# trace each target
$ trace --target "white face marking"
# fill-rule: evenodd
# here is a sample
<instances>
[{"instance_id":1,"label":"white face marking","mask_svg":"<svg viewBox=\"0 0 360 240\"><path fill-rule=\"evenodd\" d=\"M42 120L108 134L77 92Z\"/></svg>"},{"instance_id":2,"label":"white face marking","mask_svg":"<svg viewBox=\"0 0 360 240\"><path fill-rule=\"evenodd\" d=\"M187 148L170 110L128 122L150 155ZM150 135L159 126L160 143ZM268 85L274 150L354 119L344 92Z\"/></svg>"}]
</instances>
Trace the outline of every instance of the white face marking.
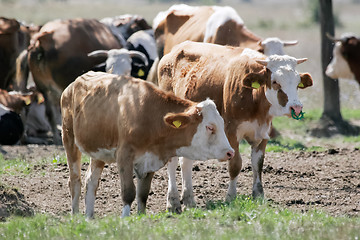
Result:
<instances>
[{"instance_id":1,"label":"white face marking","mask_svg":"<svg viewBox=\"0 0 360 240\"><path fill-rule=\"evenodd\" d=\"M106 71L112 73L112 74L123 75L130 75L131 71L131 66L132 60L127 49L112 49L108 51L108 57L106 61Z\"/></svg>"},{"instance_id":2,"label":"white face marking","mask_svg":"<svg viewBox=\"0 0 360 240\"><path fill-rule=\"evenodd\" d=\"M267 99L271 105L269 112L269 116L278 116L287 115L291 114L290 109L291 106L302 106L302 104L298 98L297 89L301 79L299 73L295 69L297 62L295 58L285 55L272 55L268 57L269 63L268 61L267 67L271 72L271 85L275 82L281 86L281 90L287 95L288 100L285 106L281 106L278 99L278 91L273 88L267 89L265 94Z\"/></svg>"},{"instance_id":3,"label":"white face marking","mask_svg":"<svg viewBox=\"0 0 360 240\"><path fill-rule=\"evenodd\" d=\"M271 125L266 124L260 125L259 124L257 120L256 120L252 122L248 121L242 122L242 123L238 125L236 134L238 142L246 137L247 137L254 141L254 144L258 144L264 139L270 139L269 134Z\"/></svg>"},{"instance_id":4,"label":"white face marking","mask_svg":"<svg viewBox=\"0 0 360 240\"><path fill-rule=\"evenodd\" d=\"M135 48L136 48L140 45L142 45L144 47L148 54L151 60L152 59L153 60L158 57L156 44L155 40L151 35L151 30L153 34L153 30L151 29L147 30L143 30L136 32L129 37L128 42L132 43Z\"/></svg>"},{"instance_id":5,"label":"white face marking","mask_svg":"<svg viewBox=\"0 0 360 240\"><path fill-rule=\"evenodd\" d=\"M198 107L202 108L201 113L203 117L203 121L199 124L196 132L194 135L190 146L182 147L176 150L177 156L183 156L190 159L197 160L203 160L214 159L225 160L229 151L234 152L229 143L224 131L224 122L218 111L217 111L215 103L209 99L202 102L197 105ZM215 130L212 134L206 127L209 126L214 126Z\"/></svg>"},{"instance_id":6,"label":"white face marking","mask_svg":"<svg viewBox=\"0 0 360 240\"><path fill-rule=\"evenodd\" d=\"M266 38L265 40L261 42L261 44L264 49L264 53L266 56L275 55L273 54L281 55L285 55L285 53L283 49L284 45L284 43L278 38Z\"/></svg>"},{"instance_id":7,"label":"white face marking","mask_svg":"<svg viewBox=\"0 0 360 240\"><path fill-rule=\"evenodd\" d=\"M135 161L134 162L134 171L137 177L141 179L145 177L147 173L152 172L154 172L158 170L165 165L165 162L160 160L158 156L152 153L148 152L144 154L136 157Z\"/></svg>"},{"instance_id":8,"label":"white face marking","mask_svg":"<svg viewBox=\"0 0 360 240\"><path fill-rule=\"evenodd\" d=\"M204 42L208 42L207 41L210 37L214 36L218 28L225 23L230 20L234 20L236 22L240 25L244 25L244 22L234 9L228 6L222 7L217 6L213 6L214 13L210 16L206 24L206 30L204 36Z\"/></svg>"},{"instance_id":9,"label":"white face marking","mask_svg":"<svg viewBox=\"0 0 360 240\"><path fill-rule=\"evenodd\" d=\"M341 49L341 42L337 42L333 50L333 58L327 67L326 72L325 72L328 77L335 79L339 78L350 79L355 79L355 77L350 68L348 63L344 58L340 51Z\"/></svg>"}]
</instances>

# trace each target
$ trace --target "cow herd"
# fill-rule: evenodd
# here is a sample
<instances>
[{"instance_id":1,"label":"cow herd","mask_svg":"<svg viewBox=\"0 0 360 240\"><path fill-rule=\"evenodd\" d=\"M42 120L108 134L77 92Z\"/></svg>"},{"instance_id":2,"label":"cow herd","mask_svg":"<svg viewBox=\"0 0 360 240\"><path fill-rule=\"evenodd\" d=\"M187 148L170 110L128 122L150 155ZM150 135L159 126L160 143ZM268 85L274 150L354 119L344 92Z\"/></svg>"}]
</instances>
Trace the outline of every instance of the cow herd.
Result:
<instances>
[{"instance_id":1,"label":"cow herd","mask_svg":"<svg viewBox=\"0 0 360 240\"><path fill-rule=\"evenodd\" d=\"M288 56L283 47L295 45L298 41L284 41L274 37L263 39L248 29L241 18L233 8L216 6L191 6L179 4L159 13L154 19L152 27L139 15L124 15L97 20L81 18L51 21L41 26L27 25L14 19L0 18L0 134L0 144L32 143L43 143L42 138L52 136L51 143L64 145L70 172L69 183L73 214L78 212L81 189L81 153L89 155L91 160L86 174L85 213L90 219L94 214L94 205L102 171L105 164L116 163L119 171L123 205L122 216L129 216L132 202L137 199L139 213L144 214L154 172L167 164L169 180L166 208L170 211L180 213L182 209L182 203L187 207L196 207L191 178L192 165L195 160L217 159L228 162L229 182L226 200L231 202L236 196L237 180L243 163L238 148L239 142L245 140L250 144L253 176L252 197L263 197L262 172L266 146L273 130L272 119L277 116L301 118L303 105L299 99L297 91L314 85L310 73L299 73L295 67L308 59ZM354 78L360 82L359 61L359 39L353 36L344 36L340 39L335 39L334 58L327 68L326 74L334 78L341 77ZM182 175L182 193L180 198L176 182L176 169L180 159ZM133 173L137 178L137 188L134 184Z\"/></svg>"}]
</instances>

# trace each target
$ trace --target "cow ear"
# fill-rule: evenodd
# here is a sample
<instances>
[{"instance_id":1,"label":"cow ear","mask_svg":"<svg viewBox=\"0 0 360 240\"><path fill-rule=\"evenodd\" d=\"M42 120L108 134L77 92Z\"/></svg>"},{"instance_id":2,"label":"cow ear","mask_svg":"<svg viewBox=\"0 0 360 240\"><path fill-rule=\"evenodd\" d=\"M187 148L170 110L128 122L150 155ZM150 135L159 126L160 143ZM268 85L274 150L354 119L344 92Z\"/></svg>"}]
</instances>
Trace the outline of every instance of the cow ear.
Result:
<instances>
[{"instance_id":1,"label":"cow ear","mask_svg":"<svg viewBox=\"0 0 360 240\"><path fill-rule=\"evenodd\" d=\"M270 87L270 85L271 71L265 68L259 72L254 72L246 74L243 80L243 86L254 89L257 89L265 85L268 87Z\"/></svg>"},{"instance_id":2,"label":"cow ear","mask_svg":"<svg viewBox=\"0 0 360 240\"><path fill-rule=\"evenodd\" d=\"M168 113L164 118L165 123L169 126L176 129L181 129L187 127L187 126L190 122L190 117L188 114L184 113Z\"/></svg>"},{"instance_id":3,"label":"cow ear","mask_svg":"<svg viewBox=\"0 0 360 240\"><path fill-rule=\"evenodd\" d=\"M298 86L299 88L303 89L309 87L313 85L313 81L311 75L308 73L301 73L300 76L301 80Z\"/></svg>"}]
</instances>

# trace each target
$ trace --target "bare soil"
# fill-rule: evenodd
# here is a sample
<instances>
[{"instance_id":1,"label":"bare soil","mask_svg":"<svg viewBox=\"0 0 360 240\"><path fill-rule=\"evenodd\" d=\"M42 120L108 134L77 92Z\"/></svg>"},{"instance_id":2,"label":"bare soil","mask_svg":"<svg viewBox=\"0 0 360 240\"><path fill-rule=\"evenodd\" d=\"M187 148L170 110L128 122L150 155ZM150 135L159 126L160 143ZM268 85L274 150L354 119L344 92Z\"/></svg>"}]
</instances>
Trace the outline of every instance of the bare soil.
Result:
<instances>
[{"instance_id":1,"label":"bare soil","mask_svg":"<svg viewBox=\"0 0 360 240\"><path fill-rule=\"evenodd\" d=\"M360 150L356 148L343 148L339 149L330 149L325 152L299 152L267 153L265 158L263 174L263 182L266 200L284 207L301 211L306 211L310 209L319 209L335 216L341 215L360 216ZM67 183L69 172L66 164L48 162L35 165L32 173L14 176L6 174L0 176L0 182L11 188L16 188L23 196L18 197L19 205L31 207L30 212L54 214L58 216L70 213L70 197ZM198 206L204 208L209 201L224 201L229 179L226 163L221 163L214 160L203 162L197 162L193 169L193 180L195 196ZM121 214L122 203L120 195L120 181L115 164L105 167L102 177L95 204L95 214L99 217L114 214ZM26 145L28 146L1 146L0 151L8 161L17 157L23 158L27 161L37 161L45 158L52 159L58 155L64 154L63 146ZM153 180L147 208L147 213L157 213L166 210L167 177L166 166L157 172ZM245 195L251 195L252 175L249 157L243 153L243 168L238 181L238 194ZM14 206L14 200L11 205L4 192L0 192L0 206ZM180 172L178 167L178 187L181 188ZM87 164L83 163L82 168L83 177L87 168ZM136 213L136 202L132 207L132 213ZM80 208L84 210L83 197Z\"/></svg>"}]
</instances>

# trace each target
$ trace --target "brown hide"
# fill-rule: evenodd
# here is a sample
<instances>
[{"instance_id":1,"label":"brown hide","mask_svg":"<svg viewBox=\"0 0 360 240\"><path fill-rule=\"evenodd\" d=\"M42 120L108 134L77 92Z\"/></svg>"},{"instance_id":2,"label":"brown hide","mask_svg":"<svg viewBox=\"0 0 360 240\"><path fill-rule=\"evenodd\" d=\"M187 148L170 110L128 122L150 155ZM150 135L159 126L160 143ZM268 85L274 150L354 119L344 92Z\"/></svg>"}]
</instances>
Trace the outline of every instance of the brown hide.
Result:
<instances>
[{"instance_id":1,"label":"brown hide","mask_svg":"<svg viewBox=\"0 0 360 240\"><path fill-rule=\"evenodd\" d=\"M355 37L350 37L341 41L342 45L341 44L341 49L340 51L346 61L348 62L350 69L354 75L359 84L360 84L360 39Z\"/></svg>"},{"instance_id":2,"label":"brown hide","mask_svg":"<svg viewBox=\"0 0 360 240\"><path fill-rule=\"evenodd\" d=\"M209 18L214 12L213 8L206 6L201 6L196 10L191 12L190 14L183 10L175 10L169 13L165 19L161 22L155 30L155 36L161 57L166 54L169 53L172 47L187 40L198 42L203 42L206 29L206 24ZM225 45L247 47L251 48L255 50L261 49L258 43L261 39L261 38L252 33L243 25L241 25L232 20L230 20L216 30L215 35L208 39L207 42ZM163 55L161 50L161 49L163 49Z\"/></svg>"},{"instance_id":3,"label":"brown hide","mask_svg":"<svg viewBox=\"0 0 360 240\"><path fill-rule=\"evenodd\" d=\"M32 44L29 48L29 66L34 78L35 83L40 86L42 90L51 88L58 89L60 94L65 87L69 85L76 77L89 70L97 64L101 63L103 59L94 60L94 58L88 58L87 54L95 50L104 49L121 48L120 44L107 27L106 27L98 21L93 19L73 19L61 21L57 20L45 24L37 34L32 38Z\"/></svg>"},{"instance_id":4,"label":"brown hide","mask_svg":"<svg viewBox=\"0 0 360 240\"><path fill-rule=\"evenodd\" d=\"M257 119L262 123L269 121L266 116L266 112L270 106L265 99L264 87L254 91L251 87L243 86L243 82L248 74L252 73L263 79L262 86L269 85L270 77L271 72L248 57L239 57L244 48L215 45L213 44L199 44L188 41L176 46L171 53L164 56L159 65L159 84L160 88L173 92L178 96L197 101L205 100L207 96L215 101L218 110L225 120L225 125L228 120L239 122Z\"/></svg>"},{"instance_id":5,"label":"brown hide","mask_svg":"<svg viewBox=\"0 0 360 240\"><path fill-rule=\"evenodd\" d=\"M198 125L203 118L195 112L195 103L175 97L173 94L160 91L155 85L126 76L119 76L110 74L90 72L76 79L78 80L67 88L62 97L62 110L64 131L73 131L79 145L81 145L86 152L96 152L102 148L108 149L117 148L123 145L131 146L129 147L138 154L142 154L146 152L151 152L160 156L165 161L170 157L175 155L175 149L181 146L185 146L190 145L193 135L196 131ZM181 131L166 124L164 118L167 113L176 113L186 111L186 109L193 113L191 122L188 122L188 126L186 131ZM187 121L182 121L185 127Z\"/></svg>"},{"instance_id":6,"label":"brown hide","mask_svg":"<svg viewBox=\"0 0 360 240\"><path fill-rule=\"evenodd\" d=\"M15 64L16 58L20 51L19 46L18 37L20 25L15 19L8 19L0 16L0 89L7 89L14 76L15 72Z\"/></svg>"}]
</instances>

